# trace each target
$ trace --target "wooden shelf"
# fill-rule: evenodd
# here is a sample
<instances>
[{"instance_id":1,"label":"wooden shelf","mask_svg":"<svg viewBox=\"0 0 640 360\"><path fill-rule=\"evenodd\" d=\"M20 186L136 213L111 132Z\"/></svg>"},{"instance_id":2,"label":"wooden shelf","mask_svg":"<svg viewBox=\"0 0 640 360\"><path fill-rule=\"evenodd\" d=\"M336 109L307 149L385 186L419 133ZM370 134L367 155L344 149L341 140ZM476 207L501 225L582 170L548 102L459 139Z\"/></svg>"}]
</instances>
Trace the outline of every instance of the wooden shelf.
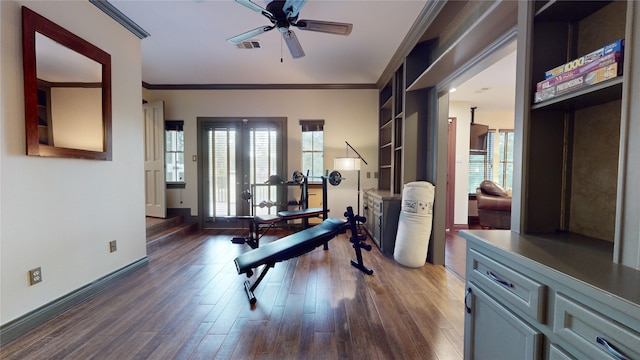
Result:
<instances>
[{"instance_id":1,"label":"wooden shelf","mask_svg":"<svg viewBox=\"0 0 640 360\"><path fill-rule=\"evenodd\" d=\"M533 110L541 109L548 110L575 110L601 104L622 98L622 89L623 77L618 77L556 97L535 104L530 108Z\"/></svg>"},{"instance_id":2,"label":"wooden shelf","mask_svg":"<svg viewBox=\"0 0 640 360\"><path fill-rule=\"evenodd\" d=\"M568 22L578 21L588 16L601 9L613 1L583 1L578 4L573 1L567 1L551 0L546 2L542 1L537 2L540 6L537 8L535 17L536 21L570 21Z\"/></svg>"}]
</instances>

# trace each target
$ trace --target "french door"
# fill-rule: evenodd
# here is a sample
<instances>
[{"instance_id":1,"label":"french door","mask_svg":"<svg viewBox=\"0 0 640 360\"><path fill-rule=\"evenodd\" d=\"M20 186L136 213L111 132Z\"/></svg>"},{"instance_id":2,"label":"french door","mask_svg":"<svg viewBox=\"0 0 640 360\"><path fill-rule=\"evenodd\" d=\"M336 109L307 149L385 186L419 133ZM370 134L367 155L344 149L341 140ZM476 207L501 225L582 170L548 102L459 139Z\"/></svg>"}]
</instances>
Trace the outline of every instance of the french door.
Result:
<instances>
[{"instance_id":1,"label":"french door","mask_svg":"<svg viewBox=\"0 0 640 360\"><path fill-rule=\"evenodd\" d=\"M198 118L199 127L201 170L200 182L202 191L200 201L203 213L205 227L218 227L214 224L223 220L227 227L237 216L248 216L263 213L269 213L270 207L252 206L252 202L247 195L255 196L254 192L259 189L262 200L277 203L282 194L278 194L276 187L263 186L271 175L283 175L285 160L286 118ZM261 186L251 186L258 183Z\"/></svg>"}]
</instances>

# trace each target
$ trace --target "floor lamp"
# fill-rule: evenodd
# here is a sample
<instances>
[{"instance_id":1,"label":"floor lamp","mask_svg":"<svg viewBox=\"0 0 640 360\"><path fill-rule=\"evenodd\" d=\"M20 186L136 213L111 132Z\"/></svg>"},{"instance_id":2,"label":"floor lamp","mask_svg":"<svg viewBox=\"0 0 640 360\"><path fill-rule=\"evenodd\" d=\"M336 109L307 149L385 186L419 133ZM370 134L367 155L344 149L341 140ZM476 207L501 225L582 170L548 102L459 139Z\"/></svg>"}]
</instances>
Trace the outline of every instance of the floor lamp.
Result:
<instances>
[{"instance_id":1,"label":"floor lamp","mask_svg":"<svg viewBox=\"0 0 640 360\"><path fill-rule=\"evenodd\" d=\"M369 165L356 150L346 141L345 142L347 146L346 153L347 157L338 157L334 158L334 170L343 171L357 171L357 191L358 195L357 204L357 215L360 215L360 175L361 163L362 161L365 165ZM349 149L351 149L358 157L349 157Z\"/></svg>"}]
</instances>

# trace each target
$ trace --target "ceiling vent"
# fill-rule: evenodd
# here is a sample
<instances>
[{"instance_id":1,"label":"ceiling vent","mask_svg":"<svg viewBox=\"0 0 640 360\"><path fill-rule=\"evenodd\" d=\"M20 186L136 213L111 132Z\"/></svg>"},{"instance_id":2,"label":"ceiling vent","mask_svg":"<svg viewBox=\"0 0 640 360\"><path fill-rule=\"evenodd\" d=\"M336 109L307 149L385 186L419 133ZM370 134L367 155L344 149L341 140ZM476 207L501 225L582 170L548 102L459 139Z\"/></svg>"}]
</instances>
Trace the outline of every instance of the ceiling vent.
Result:
<instances>
[{"instance_id":1,"label":"ceiling vent","mask_svg":"<svg viewBox=\"0 0 640 360\"><path fill-rule=\"evenodd\" d=\"M237 44L238 48L243 49L252 49L261 48L261 45L259 41L252 40L250 41L244 41L240 43Z\"/></svg>"}]
</instances>

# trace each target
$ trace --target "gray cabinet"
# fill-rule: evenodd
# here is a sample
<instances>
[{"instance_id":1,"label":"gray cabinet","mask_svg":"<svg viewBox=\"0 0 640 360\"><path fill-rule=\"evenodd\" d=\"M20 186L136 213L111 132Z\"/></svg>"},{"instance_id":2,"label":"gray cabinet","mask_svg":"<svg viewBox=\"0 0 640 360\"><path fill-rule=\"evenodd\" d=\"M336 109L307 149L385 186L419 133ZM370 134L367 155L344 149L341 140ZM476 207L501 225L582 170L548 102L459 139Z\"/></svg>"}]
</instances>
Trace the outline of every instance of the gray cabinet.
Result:
<instances>
[{"instance_id":1,"label":"gray cabinet","mask_svg":"<svg viewBox=\"0 0 640 360\"><path fill-rule=\"evenodd\" d=\"M506 230L467 230L460 233L467 241L467 281L465 301L465 359L640 359L640 271L610 262L610 247L603 246L601 241L584 239L575 242L574 236L560 235L554 239L517 233Z\"/></svg>"},{"instance_id":2,"label":"gray cabinet","mask_svg":"<svg viewBox=\"0 0 640 360\"><path fill-rule=\"evenodd\" d=\"M482 290L472 281L468 283L466 300L467 312L465 322L465 359L512 359L533 360L541 358L541 344L542 336L541 332L532 327Z\"/></svg>"},{"instance_id":3,"label":"gray cabinet","mask_svg":"<svg viewBox=\"0 0 640 360\"><path fill-rule=\"evenodd\" d=\"M375 243L385 255L392 255L394 250L401 204L401 196L395 195L388 191L371 189L363 191L363 205L364 203L363 213L367 220L365 227Z\"/></svg>"}]
</instances>

